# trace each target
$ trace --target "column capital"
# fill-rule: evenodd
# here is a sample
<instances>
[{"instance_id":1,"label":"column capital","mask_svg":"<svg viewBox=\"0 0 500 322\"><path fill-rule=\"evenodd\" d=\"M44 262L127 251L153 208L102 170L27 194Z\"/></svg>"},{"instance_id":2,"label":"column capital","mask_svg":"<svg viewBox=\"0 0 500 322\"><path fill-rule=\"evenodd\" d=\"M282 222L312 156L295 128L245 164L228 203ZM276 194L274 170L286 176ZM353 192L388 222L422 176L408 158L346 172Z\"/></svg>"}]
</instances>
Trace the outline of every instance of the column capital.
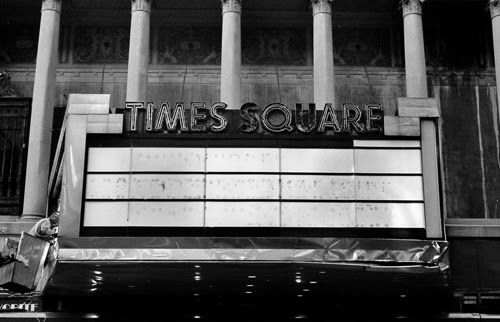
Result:
<instances>
[{"instance_id":1,"label":"column capital","mask_svg":"<svg viewBox=\"0 0 500 322\"><path fill-rule=\"evenodd\" d=\"M241 13L242 11L242 0L221 0L222 4L222 12L223 14L227 12L234 12Z\"/></svg>"},{"instance_id":2,"label":"column capital","mask_svg":"<svg viewBox=\"0 0 500 322\"><path fill-rule=\"evenodd\" d=\"M50 10L52 10L60 13L61 11L62 4L62 0L42 0L42 7L41 11Z\"/></svg>"},{"instance_id":3,"label":"column capital","mask_svg":"<svg viewBox=\"0 0 500 322\"><path fill-rule=\"evenodd\" d=\"M317 14L318 13L326 13L331 14L332 12L332 6L333 0L311 0L311 5L313 13L313 16Z\"/></svg>"},{"instance_id":4,"label":"column capital","mask_svg":"<svg viewBox=\"0 0 500 322\"><path fill-rule=\"evenodd\" d=\"M417 14L421 15L422 13L422 4L425 0L400 0L400 2L403 12L403 17L410 14Z\"/></svg>"},{"instance_id":5,"label":"column capital","mask_svg":"<svg viewBox=\"0 0 500 322\"><path fill-rule=\"evenodd\" d=\"M492 19L496 17L496 16L500 16L500 1L498 0L489 0L489 7Z\"/></svg>"},{"instance_id":6,"label":"column capital","mask_svg":"<svg viewBox=\"0 0 500 322\"><path fill-rule=\"evenodd\" d=\"M144 11L148 13L151 13L151 4L152 0L131 0L131 10L132 12L137 11Z\"/></svg>"}]
</instances>

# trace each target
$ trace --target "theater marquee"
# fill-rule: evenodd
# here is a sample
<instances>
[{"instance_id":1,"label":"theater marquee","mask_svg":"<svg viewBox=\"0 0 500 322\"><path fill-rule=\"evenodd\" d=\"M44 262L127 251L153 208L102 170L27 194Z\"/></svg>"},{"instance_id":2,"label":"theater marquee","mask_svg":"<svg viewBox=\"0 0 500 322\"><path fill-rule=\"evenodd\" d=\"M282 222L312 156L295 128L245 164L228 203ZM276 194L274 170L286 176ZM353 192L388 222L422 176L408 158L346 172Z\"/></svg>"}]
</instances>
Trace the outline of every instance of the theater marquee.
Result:
<instances>
[{"instance_id":1,"label":"theater marquee","mask_svg":"<svg viewBox=\"0 0 500 322\"><path fill-rule=\"evenodd\" d=\"M253 103L246 103L238 110L228 110L225 103L219 102L209 105L204 102L193 102L189 105L179 102L172 106L166 102L157 104L150 102L127 102L125 112L125 132L130 133L155 134L178 133L283 133L322 134L330 135L341 134L349 134L353 135L366 133L383 134L383 110L380 104L365 104L362 108L358 105L352 104L343 104L337 109L331 104L325 104L324 109L317 112L315 104L308 104L307 110L302 103L297 103L294 109L280 103L273 103L261 108Z\"/></svg>"}]
</instances>

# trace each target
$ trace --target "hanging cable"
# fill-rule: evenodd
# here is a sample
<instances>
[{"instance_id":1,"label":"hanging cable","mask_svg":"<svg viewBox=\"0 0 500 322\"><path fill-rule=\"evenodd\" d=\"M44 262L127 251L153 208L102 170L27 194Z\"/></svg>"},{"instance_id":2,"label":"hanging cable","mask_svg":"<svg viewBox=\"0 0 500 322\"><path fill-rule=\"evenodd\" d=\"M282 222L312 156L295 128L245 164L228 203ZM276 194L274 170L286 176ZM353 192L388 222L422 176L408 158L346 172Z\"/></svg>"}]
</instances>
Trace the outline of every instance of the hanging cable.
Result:
<instances>
[{"instance_id":1,"label":"hanging cable","mask_svg":"<svg viewBox=\"0 0 500 322\"><path fill-rule=\"evenodd\" d=\"M279 103L283 103L282 100L280 84L279 75L279 71L277 61L277 59L275 59L275 64L274 62L275 68L277 83L277 84L279 99Z\"/></svg>"},{"instance_id":2,"label":"hanging cable","mask_svg":"<svg viewBox=\"0 0 500 322\"><path fill-rule=\"evenodd\" d=\"M188 66L186 63L185 68L184 74L183 81L181 89L181 93L179 102L183 102L184 89L186 81L187 72L188 68Z\"/></svg>"}]
</instances>

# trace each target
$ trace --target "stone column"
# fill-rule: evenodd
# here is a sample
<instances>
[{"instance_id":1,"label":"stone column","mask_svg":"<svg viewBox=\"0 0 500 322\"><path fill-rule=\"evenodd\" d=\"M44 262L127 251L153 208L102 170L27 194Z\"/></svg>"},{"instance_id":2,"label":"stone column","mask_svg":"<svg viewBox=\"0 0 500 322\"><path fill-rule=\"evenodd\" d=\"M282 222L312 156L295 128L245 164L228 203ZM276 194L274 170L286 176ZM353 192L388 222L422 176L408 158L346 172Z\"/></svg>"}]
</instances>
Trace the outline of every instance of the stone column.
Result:
<instances>
[{"instance_id":1,"label":"stone column","mask_svg":"<svg viewBox=\"0 0 500 322\"><path fill-rule=\"evenodd\" d=\"M51 132L55 95L56 79L56 66L58 59L58 50L60 23L60 19L62 0L43 0L42 5L34 84L28 151L22 220L34 220L46 216L48 180L50 164Z\"/></svg>"},{"instance_id":2,"label":"stone column","mask_svg":"<svg viewBox=\"0 0 500 322\"><path fill-rule=\"evenodd\" d=\"M405 62L406 80L406 93L409 98L428 98L426 69L424 43L422 21L422 7L421 0L402 0L401 2L403 11L404 29Z\"/></svg>"},{"instance_id":3,"label":"stone column","mask_svg":"<svg viewBox=\"0 0 500 322\"><path fill-rule=\"evenodd\" d=\"M151 0L131 0L131 22L129 48L126 101L147 101L148 68L150 53L150 26L151 4Z\"/></svg>"},{"instance_id":4,"label":"stone column","mask_svg":"<svg viewBox=\"0 0 500 322\"><path fill-rule=\"evenodd\" d=\"M497 103L500 107L500 1L496 0L490 0L489 3L492 22L493 34L493 38L495 70L497 91Z\"/></svg>"},{"instance_id":5,"label":"stone column","mask_svg":"<svg viewBox=\"0 0 500 322\"><path fill-rule=\"evenodd\" d=\"M408 98L420 99L424 99L428 98L425 52L422 22L422 4L423 0L401 0L404 24L405 63L406 79L406 94ZM434 119L420 119L423 186L426 238L442 238L443 234L442 226L439 181L438 149L436 124Z\"/></svg>"},{"instance_id":6,"label":"stone column","mask_svg":"<svg viewBox=\"0 0 500 322\"><path fill-rule=\"evenodd\" d=\"M333 50L332 27L332 15L331 10L332 0L311 0L313 15L313 48L314 82L314 101L318 110L324 109L325 102L335 104L334 79L334 65Z\"/></svg>"},{"instance_id":7,"label":"stone column","mask_svg":"<svg viewBox=\"0 0 500 322\"><path fill-rule=\"evenodd\" d=\"M222 0L222 38L221 61L221 78L220 101L226 103L229 109L239 109L242 103L241 100L241 10L242 0Z\"/></svg>"}]
</instances>

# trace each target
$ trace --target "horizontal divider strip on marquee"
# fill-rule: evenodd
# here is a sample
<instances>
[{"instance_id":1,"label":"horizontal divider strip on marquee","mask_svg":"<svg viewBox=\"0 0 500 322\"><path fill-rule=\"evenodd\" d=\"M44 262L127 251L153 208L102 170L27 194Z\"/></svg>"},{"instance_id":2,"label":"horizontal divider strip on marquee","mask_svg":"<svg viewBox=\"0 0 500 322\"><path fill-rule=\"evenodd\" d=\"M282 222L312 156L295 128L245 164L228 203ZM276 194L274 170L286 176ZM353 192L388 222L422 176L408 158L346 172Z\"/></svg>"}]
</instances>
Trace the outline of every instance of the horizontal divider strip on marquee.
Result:
<instances>
[{"instance_id":1,"label":"horizontal divider strip on marquee","mask_svg":"<svg viewBox=\"0 0 500 322\"><path fill-rule=\"evenodd\" d=\"M340 227L425 228L420 143L416 141L355 141L354 148L315 149L311 148L226 148L214 147L184 148L180 147L154 148L131 147L123 148L89 148L88 154L83 226L88 227L303 227Z\"/></svg>"}]
</instances>

